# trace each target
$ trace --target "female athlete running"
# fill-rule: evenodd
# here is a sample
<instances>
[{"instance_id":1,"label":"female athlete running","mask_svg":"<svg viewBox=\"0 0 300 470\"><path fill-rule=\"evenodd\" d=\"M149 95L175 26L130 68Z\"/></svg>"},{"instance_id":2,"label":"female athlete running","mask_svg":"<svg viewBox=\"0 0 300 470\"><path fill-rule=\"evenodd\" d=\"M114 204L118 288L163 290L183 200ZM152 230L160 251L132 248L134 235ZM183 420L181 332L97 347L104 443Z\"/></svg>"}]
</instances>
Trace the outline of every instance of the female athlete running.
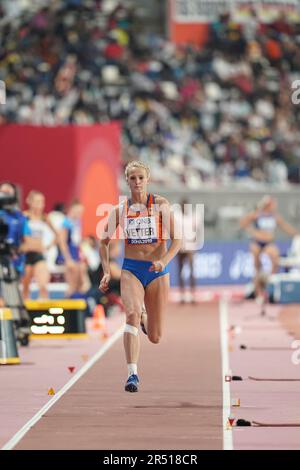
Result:
<instances>
[{"instance_id":1,"label":"female athlete running","mask_svg":"<svg viewBox=\"0 0 300 470\"><path fill-rule=\"evenodd\" d=\"M250 249L254 258L255 272L254 284L256 297L257 297L259 301L262 294L261 290L260 281L261 261L260 257L263 252L268 255L272 264L272 274L277 272L279 263L279 258L280 254L278 248L275 243L275 231L278 226L290 236L294 236L298 234L298 231L288 223L283 218L277 211L277 204L275 199L269 196L264 196L259 203L256 210L248 213L241 219L240 224L241 228L248 232L252 238Z\"/></svg>"},{"instance_id":2,"label":"female athlete running","mask_svg":"<svg viewBox=\"0 0 300 470\"><path fill-rule=\"evenodd\" d=\"M126 324L124 332L124 346L128 368L128 377L125 387L125 391L137 393L139 381L137 373L137 365L140 351L139 328L140 325L152 343L158 343L161 338L163 313L168 299L169 283L169 275L168 264L180 249L181 240L175 237L175 227L174 216L166 199L158 195L149 194L147 190L150 174L149 167L138 161L133 161L128 164L125 171L125 176L131 192L130 198L113 209L109 216L100 245L100 254L104 273L100 283L99 290L107 291L111 277L109 270L109 256L108 245L119 225L125 238L125 256L122 268L121 279L121 294L126 314ZM167 241L170 237L171 243L167 248Z\"/></svg>"}]
</instances>

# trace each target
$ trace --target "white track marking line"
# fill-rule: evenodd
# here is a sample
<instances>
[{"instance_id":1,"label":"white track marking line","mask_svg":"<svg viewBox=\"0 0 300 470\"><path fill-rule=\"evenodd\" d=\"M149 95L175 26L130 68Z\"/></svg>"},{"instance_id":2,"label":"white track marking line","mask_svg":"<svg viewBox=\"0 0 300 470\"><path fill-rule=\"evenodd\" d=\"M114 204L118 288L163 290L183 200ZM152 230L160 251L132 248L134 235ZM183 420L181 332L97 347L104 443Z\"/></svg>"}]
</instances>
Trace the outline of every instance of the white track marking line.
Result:
<instances>
[{"instance_id":1,"label":"white track marking line","mask_svg":"<svg viewBox=\"0 0 300 470\"><path fill-rule=\"evenodd\" d=\"M228 343L227 333L228 329L228 301L224 299L221 299L219 304L220 322L221 349L222 367L222 379L223 401L223 446L224 450L233 450L233 441L232 430L227 428L228 418L230 414L231 403L230 402L230 382L225 382L225 376L229 370Z\"/></svg>"},{"instance_id":2,"label":"white track marking line","mask_svg":"<svg viewBox=\"0 0 300 470\"><path fill-rule=\"evenodd\" d=\"M24 426L4 445L1 450L12 450L17 444L24 436L41 418L74 384L98 361L123 334L124 330L124 326L122 326L108 339L100 349L68 382L57 392L55 396L46 403Z\"/></svg>"}]
</instances>

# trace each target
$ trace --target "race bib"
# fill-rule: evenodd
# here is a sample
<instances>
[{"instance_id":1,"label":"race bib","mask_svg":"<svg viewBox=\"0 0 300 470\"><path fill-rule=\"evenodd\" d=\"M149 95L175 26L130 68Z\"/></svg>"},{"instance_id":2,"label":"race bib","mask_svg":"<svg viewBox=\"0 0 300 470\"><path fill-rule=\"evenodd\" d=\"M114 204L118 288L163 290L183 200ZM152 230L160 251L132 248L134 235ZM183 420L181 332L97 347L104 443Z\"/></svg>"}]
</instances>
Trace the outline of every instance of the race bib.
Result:
<instances>
[{"instance_id":1,"label":"race bib","mask_svg":"<svg viewBox=\"0 0 300 470\"><path fill-rule=\"evenodd\" d=\"M129 217L125 219L125 231L128 244L142 244L153 243L157 242L157 232L156 221L154 216L148 216L144 217L140 217L132 218Z\"/></svg>"},{"instance_id":2,"label":"race bib","mask_svg":"<svg viewBox=\"0 0 300 470\"><path fill-rule=\"evenodd\" d=\"M262 230L271 231L275 230L276 226L276 220L272 217L260 217L258 225L258 228Z\"/></svg>"}]
</instances>

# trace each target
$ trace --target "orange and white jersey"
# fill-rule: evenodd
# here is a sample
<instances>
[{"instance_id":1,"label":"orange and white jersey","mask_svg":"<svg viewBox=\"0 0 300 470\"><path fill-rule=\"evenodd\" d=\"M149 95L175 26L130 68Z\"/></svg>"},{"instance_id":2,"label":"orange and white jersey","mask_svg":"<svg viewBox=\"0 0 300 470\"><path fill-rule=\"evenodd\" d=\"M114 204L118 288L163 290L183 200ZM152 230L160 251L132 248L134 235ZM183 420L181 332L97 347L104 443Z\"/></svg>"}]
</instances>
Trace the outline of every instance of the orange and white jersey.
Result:
<instances>
[{"instance_id":1,"label":"orange and white jersey","mask_svg":"<svg viewBox=\"0 0 300 470\"><path fill-rule=\"evenodd\" d=\"M131 245L152 244L156 243L162 240L162 215L155 207L155 195L149 194L147 199L147 203L143 211L134 211L131 205L131 201L127 199L125 206L124 227L124 231L126 243Z\"/></svg>"}]
</instances>

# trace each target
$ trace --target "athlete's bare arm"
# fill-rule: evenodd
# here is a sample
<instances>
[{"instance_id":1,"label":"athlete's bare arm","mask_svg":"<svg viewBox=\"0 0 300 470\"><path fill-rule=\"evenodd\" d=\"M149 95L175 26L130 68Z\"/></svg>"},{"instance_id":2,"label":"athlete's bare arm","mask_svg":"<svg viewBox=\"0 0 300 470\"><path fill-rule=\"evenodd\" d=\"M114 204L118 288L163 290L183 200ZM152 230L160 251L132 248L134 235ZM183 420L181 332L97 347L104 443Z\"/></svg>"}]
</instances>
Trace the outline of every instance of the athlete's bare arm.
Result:
<instances>
[{"instance_id":1,"label":"athlete's bare arm","mask_svg":"<svg viewBox=\"0 0 300 470\"><path fill-rule=\"evenodd\" d=\"M120 206L118 205L112 210L104 227L101 238L100 243L100 257L103 270L103 276L100 282L99 289L104 292L108 290L111 277L110 269L109 254L109 245L110 241L114 235L119 225L120 221Z\"/></svg>"},{"instance_id":2,"label":"athlete's bare arm","mask_svg":"<svg viewBox=\"0 0 300 470\"><path fill-rule=\"evenodd\" d=\"M292 225L285 221L285 219L279 214L277 214L276 217L277 222L280 228L289 235L293 237L297 235L300 235L299 231L295 229Z\"/></svg>"},{"instance_id":3,"label":"athlete's bare arm","mask_svg":"<svg viewBox=\"0 0 300 470\"><path fill-rule=\"evenodd\" d=\"M244 230L251 236L255 233L256 230L252 226L257 216L257 212L256 211L252 211L250 212L240 219L240 228Z\"/></svg>"}]
</instances>

